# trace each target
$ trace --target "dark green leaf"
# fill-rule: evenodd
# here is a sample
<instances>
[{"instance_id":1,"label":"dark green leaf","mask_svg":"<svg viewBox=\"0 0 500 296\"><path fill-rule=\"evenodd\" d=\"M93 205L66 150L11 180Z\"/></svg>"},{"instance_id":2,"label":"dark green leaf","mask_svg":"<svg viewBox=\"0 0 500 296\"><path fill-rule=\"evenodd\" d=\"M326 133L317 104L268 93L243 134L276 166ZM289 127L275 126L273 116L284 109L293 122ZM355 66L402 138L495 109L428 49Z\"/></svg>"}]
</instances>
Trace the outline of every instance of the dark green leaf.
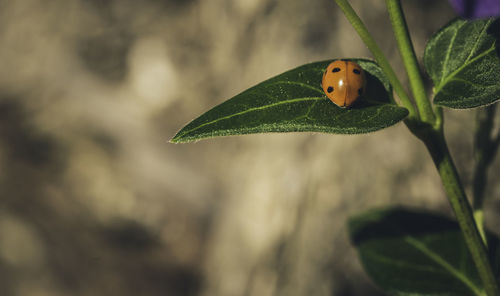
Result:
<instances>
[{"instance_id":1,"label":"dark green leaf","mask_svg":"<svg viewBox=\"0 0 500 296\"><path fill-rule=\"evenodd\" d=\"M434 82L434 103L451 108L470 108L490 104L500 99L500 49L497 41L500 35L499 22L492 19L469 21L458 19L453 21L434 35L427 45L424 55L425 68Z\"/></svg>"},{"instance_id":2,"label":"dark green leaf","mask_svg":"<svg viewBox=\"0 0 500 296\"><path fill-rule=\"evenodd\" d=\"M482 295L483 291L475 268L457 223L440 216L424 212L420 212L403 209L389 209L373 211L350 219L349 228L352 241L357 248L361 260L367 272L378 285L385 290L397 295Z\"/></svg>"},{"instance_id":3,"label":"dark green leaf","mask_svg":"<svg viewBox=\"0 0 500 296\"><path fill-rule=\"evenodd\" d=\"M488 240L488 248L490 251L490 259L491 257L493 271L496 275L500 275L500 237L490 232L486 232L486 233Z\"/></svg>"},{"instance_id":4,"label":"dark green leaf","mask_svg":"<svg viewBox=\"0 0 500 296\"><path fill-rule=\"evenodd\" d=\"M392 125L404 119L408 114L407 110L390 103L389 96L392 96L392 89L380 68L372 61L360 59L355 61L367 72L367 85L366 94L361 98L350 108L341 108L332 103L325 95L321 87L321 83L323 71L331 61L324 61L304 65L267 80L251 88L215 107L194 120L177 133L171 142L188 142L210 137L271 132L320 132L346 134L365 133L375 131Z\"/></svg>"}]
</instances>

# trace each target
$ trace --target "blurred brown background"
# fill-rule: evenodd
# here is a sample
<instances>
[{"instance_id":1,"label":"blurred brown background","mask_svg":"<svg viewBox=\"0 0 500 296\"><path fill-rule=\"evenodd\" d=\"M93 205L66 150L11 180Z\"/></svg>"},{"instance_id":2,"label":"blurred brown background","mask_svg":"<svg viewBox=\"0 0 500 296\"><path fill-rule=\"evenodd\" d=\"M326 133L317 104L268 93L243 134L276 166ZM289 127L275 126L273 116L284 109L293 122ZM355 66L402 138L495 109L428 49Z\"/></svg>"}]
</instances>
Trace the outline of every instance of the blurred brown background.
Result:
<instances>
[{"instance_id":1,"label":"blurred brown background","mask_svg":"<svg viewBox=\"0 0 500 296\"><path fill-rule=\"evenodd\" d=\"M202 112L260 81L304 63L338 57L370 57L367 51L332 0L118 0L0 0L0 296L107 295L382 295L363 273L344 226L348 217L374 207L396 205L415 206L450 213L438 176L423 146L401 124L372 134L349 136L304 133L256 135L222 138L181 145L167 143L177 130ZM455 15L445 0L403 1L419 57L428 37ZM475 111L446 112L447 135L468 192L471 184L473 160L472 143ZM383 1L351 1L395 66L400 64ZM490 173L488 224L499 225L493 214L499 207L500 185L496 182L500 166L497 159Z\"/></svg>"}]
</instances>

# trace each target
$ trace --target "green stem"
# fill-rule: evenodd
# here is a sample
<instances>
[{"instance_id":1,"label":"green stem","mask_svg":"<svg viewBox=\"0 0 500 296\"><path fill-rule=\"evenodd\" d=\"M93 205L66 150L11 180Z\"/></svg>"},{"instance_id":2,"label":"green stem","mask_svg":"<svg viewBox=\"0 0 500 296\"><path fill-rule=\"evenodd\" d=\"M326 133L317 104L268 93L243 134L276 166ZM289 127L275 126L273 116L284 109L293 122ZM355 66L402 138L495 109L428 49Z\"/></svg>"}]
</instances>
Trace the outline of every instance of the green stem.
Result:
<instances>
[{"instance_id":1,"label":"green stem","mask_svg":"<svg viewBox=\"0 0 500 296\"><path fill-rule=\"evenodd\" d=\"M499 289L487 255L487 250L485 245L484 245L473 216L471 207L466 196L450 154L443 134L441 130L430 129L425 133L421 133L421 137L431 155L442 181L444 188L463 234L467 245L477 269L487 295L490 296L495 296L499 295Z\"/></svg>"},{"instance_id":2,"label":"green stem","mask_svg":"<svg viewBox=\"0 0 500 296\"><path fill-rule=\"evenodd\" d=\"M477 227L476 218L482 221L482 213L477 213L475 218L473 214L446 143L442 129L443 120L441 110L437 110L437 117L426 95L424 85L420 73L417 60L408 30L400 0L385 0L399 49L408 75L412 92L415 99L420 118L423 122L423 127L427 123L435 129L420 130L418 134L427 146L440 175L442 182L463 234L486 291L487 295L498 295L499 289L488 258L482 230Z\"/></svg>"},{"instance_id":3,"label":"green stem","mask_svg":"<svg viewBox=\"0 0 500 296\"><path fill-rule=\"evenodd\" d=\"M386 58L369 33L366 27L351 6L347 0L335 0L337 4L342 10L347 18L371 52L382 69L385 73L402 103L409 111L409 118L406 122L411 131L424 142L433 160L441 178L444 188L463 234L467 245L477 269L485 290L488 296L494 296L499 295L499 289L488 258L486 246L484 245L462 185L447 146L442 129L443 123L442 112L438 107L436 115L427 99L418 68L414 52L399 1L395 0L386 0L398 43L407 71L420 114L417 114L410 99Z\"/></svg>"},{"instance_id":4,"label":"green stem","mask_svg":"<svg viewBox=\"0 0 500 296\"><path fill-rule=\"evenodd\" d=\"M368 31L366 27L347 0L335 0L337 4L341 9L348 20L357 32L367 47L372 53L375 59L388 78L396 93L400 99L403 106L409 110L409 120L415 119L417 116L415 109L408 95L393 70L387 59Z\"/></svg>"},{"instance_id":5,"label":"green stem","mask_svg":"<svg viewBox=\"0 0 500 296\"><path fill-rule=\"evenodd\" d=\"M386 0L386 3L400 53L406 69L412 92L421 120L434 126L436 118L429 100L428 99L425 90L414 49L401 5L400 0Z\"/></svg>"}]
</instances>

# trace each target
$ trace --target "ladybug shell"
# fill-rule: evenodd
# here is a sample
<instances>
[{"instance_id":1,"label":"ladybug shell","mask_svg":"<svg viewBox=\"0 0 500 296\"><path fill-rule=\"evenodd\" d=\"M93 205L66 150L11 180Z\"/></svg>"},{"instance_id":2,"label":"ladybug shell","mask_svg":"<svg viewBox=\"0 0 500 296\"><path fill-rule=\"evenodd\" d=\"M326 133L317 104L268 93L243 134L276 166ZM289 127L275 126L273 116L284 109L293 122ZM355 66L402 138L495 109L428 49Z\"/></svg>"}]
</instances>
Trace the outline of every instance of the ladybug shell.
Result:
<instances>
[{"instance_id":1,"label":"ladybug shell","mask_svg":"<svg viewBox=\"0 0 500 296\"><path fill-rule=\"evenodd\" d=\"M328 98L339 107L349 107L364 93L366 81L363 69L357 64L350 61L336 60L328 65L323 75L322 82L322 88Z\"/></svg>"}]
</instances>

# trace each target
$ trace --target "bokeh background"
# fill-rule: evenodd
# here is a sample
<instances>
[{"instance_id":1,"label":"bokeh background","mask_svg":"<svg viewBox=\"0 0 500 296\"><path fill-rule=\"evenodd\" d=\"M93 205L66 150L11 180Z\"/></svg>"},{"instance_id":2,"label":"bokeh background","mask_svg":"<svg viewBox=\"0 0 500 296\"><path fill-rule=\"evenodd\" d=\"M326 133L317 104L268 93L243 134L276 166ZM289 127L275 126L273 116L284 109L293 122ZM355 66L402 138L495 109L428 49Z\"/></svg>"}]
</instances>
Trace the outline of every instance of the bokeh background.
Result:
<instances>
[{"instance_id":1,"label":"bokeh background","mask_svg":"<svg viewBox=\"0 0 500 296\"><path fill-rule=\"evenodd\" d=\"M347 218L371 208L398 205L425 208L451 215L437 174L422 144L400 124L372 134L350 136L302 133L253 135L212 139L190 144L175 145L167 142L186 123L213 106L263 80L304 63L340 57L371 57L332 0L50 0L0 0L0 296L126 295L382 295L365 274L348 239L345 223ZM474 159L472 146L475 111L446 111L446 133L465 186L470 193ZM446 0L403 0L414 42L420 58L427 38L455 15ZM351 1L399 72L403 74L383 1ZM487 205L487 223L494 229L499 223L495 213L500 207L499 160L491 167Z\"/></svg>"}]
</instances>

